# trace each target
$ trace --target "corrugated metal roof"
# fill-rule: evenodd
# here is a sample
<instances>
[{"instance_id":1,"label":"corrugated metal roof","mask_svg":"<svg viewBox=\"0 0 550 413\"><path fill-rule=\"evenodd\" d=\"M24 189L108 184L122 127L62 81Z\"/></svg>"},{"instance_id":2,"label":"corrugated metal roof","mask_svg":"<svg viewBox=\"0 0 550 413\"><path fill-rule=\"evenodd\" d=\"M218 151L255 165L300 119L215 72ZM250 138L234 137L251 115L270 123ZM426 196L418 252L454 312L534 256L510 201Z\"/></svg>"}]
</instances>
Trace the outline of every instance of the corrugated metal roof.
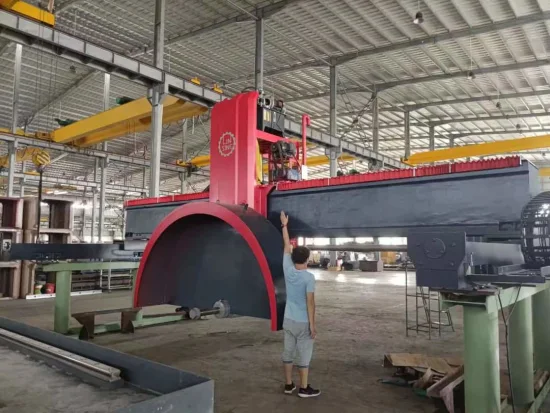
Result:
<instances>
[{"instance_id":1,"label":"corrugated metal roof","mask_svg":"<svg viewBox=\"0 0 550 413\"><path fill-rule=\"evenodd\" d=\"M448 145L449 134L471 134L456 139L456 145L531 135L541 129L550 129L550 118L545 115L550 106L550 95L500 99L501 109L496 107L495 96L517 93L550 90L550 25L547 19L504 29L410 47L398 46L410 41L529 16L536 20L550 11L548 1L516 0L289 0L287 6L266 20L265 41L265 89L268 94L293 101L286 104L290 115L312 114L315 127L328 130L328 96L307 99L303 96L326 94L329 82L328 61L345 55L351 59L339 66L338 87L342 92L338 97L338 134L371 146L372 117L368 108L355 127L351 127L357 114L368 107L374 85L403 80L410 82L379 92L381 152L396 158L404 155L403 115L386 109L426 103L430 105L411 113L412 152L426 149L428 141L415 136L427 136L429 123L448 119L454 122L436 127L436 146ZM253 21L234 21L237 17L278 1L242 0L166 0L165 69L185 78L197 76L207 85L220 83L228 95L253 86L255 30ZM84 66L24 46L19 119L22 127L26 122L28 131L51 130L57 126L54 118L81 119L103 110L103 77ZM149 0L57 0L57 28L109 48L150 62L153 45L154 2ZM11 120L14 46L0 39L0 70L3 74L0 91L0 127L9 127ZM70 155L52 166L46 173L58 177L91 179L94 161L87 157ZM133 133L130 129L126 136L109 143L109 152L149 158L150 132ZM121 185L143 186L143 168L112 162L108 168L108 180ZM163 128L162 161L173 162L182 154L182 123ZM208 153L209 124L206 116L188 136L189 154ZM118 96L141 97L147 92L143 86L112 76L110 106ZM493 73L477 75L473 81L464 76L431 81L432 76L470 70L489 68ZM161 189L175 192L180 186L179 177L163 170ZM540 112L540 117L468 121L460 122L463 118L532 114ZM499 66L535 61L531 67L500 72ZM206 185L207 177L199 176L191 178L200 190ZM412 23L416 11L422 11L425 21L421 26ZM310 176L325 176L328 168L319 167L310 171ZM485 101L451 103L455 100L488 96ZM526 158L542 163L547 162L541 154L526 154ZM379 53L376 48L393 46L393 50ZM498 133L514 131L519 124L517 133ZM360 86L365 92L354 92Z\"/></svg>"}]
</instances>

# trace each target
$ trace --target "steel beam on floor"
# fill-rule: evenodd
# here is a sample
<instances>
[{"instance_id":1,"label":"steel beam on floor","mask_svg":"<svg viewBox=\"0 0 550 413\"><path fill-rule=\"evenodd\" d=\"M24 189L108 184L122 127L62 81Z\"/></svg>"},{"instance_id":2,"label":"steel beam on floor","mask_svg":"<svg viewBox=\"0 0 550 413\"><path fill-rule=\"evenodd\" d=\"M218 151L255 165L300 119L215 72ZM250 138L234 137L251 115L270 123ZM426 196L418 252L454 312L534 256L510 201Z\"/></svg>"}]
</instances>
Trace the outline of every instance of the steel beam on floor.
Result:
<instances>
[{"instance_id":1,"label":"steel beam on floor","mask_svg":"<svg viewBox=\"0 0 550 413\"><path fill-rule=\"evenodd\" d=\"M179 314L175 313L172 315L161 315L157 316L143 317L140 310L140 317L132 322L135 329L136 328L141 328L158 325L175 323L176 322L189 320L187 314ZM111 322L109 323L99 324L94 327L94 335L100 334L120 332L121 330L121 326L120 322ZM73 327L68 330L67 334L76 335L80 333L82 327Z\"/></svg>"},{"instance_id":2,"label":"steel beam on floor","mask_svg":"<svg viewBox=\"0 0 550 413\"><path fill-rule=\"evenodd\" d=\"M124 372L123 376L128 386L141 389L146 394L158 397L145 397L145 401L115 410L120 413L159 412L174 411L174 406L185 406L185 411L189 413L206 412L213 412L214 394L214 386L211 380L200 376L157 363L82 341L0 317L0 328L16 333L37 341L110 366ZM76 369L70 372L83 379Z\"/></svg>"}]
</instances>

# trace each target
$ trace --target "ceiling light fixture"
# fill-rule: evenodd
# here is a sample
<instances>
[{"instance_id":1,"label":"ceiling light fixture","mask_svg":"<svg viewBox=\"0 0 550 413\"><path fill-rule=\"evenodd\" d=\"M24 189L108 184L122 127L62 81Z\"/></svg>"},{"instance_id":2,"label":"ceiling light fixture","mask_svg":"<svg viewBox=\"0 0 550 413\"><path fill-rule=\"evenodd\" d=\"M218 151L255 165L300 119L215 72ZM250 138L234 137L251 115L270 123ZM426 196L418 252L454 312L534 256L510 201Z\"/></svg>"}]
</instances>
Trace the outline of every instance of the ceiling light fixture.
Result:
<instances>
[{"instance_id":1,"label":"ceiling light fixture","mask_svg":"<svg viewBox=\"0 0 550 413\"><path fill-rule=\"evenodd\" d=\"M476 78L475 74L471 69L469 72L468 70L467 79L470 80L474 80Z\"/></svg>"},{"instance_id":2,"label":"ceiling light fixture","mask_svg":"<svg viewBox=\"0 0 550 413\"><path fill-rule=\"evenodd\" d=\"M418 0L417 5L417 10L418 10L415 15L415 17L413 21L413 23L419 25L423 23L424 21L423 14L420 10L420 0Z\"/></svg>"},{"instance_id":3,"label":"ceiling light fixture","mask_svg":"<svg viewBox=\"0 0 550 413\"><path fill-rule=\"evenodd\" d=\"M424 22L423 13L419 11L418 11L415 16L415 19L413 20L414 24L420 25L421 24Z\"/></svg>"}]
</instances>

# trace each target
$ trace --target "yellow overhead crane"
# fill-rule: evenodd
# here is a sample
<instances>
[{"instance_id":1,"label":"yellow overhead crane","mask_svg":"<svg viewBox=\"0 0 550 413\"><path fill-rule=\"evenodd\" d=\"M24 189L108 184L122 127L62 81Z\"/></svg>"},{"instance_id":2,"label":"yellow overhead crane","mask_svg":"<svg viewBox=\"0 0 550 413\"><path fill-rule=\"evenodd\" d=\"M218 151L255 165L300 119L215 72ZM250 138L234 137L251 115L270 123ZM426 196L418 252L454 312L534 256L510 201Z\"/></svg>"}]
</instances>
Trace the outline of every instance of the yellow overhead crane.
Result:
<instances>
[{"instance_id":1,"label":"yellow overhead crane","mask_svg":"<svg viewBox=\"0 0 550 413\"><path fill-rule=\"evenodd\" d=\"M0 0L0 8L7 10L12 11L16 13L30 18L51 26L55 26L55 18L54 14L47 10L45 10L20 0Z\"/></svg>"},{"instance_id":2,"label":"yellow overhead crane","mask_svg":"<svg viewBox=\"0 0 550 413\"><path fill-rule=\"evenodd\" d=\"M151 126L151 106L147 98L143 97L73 123L55 130L49 133L49 139L57 143L71 144L80 147L87 147L131 133L147 131ZM209 109L190 102L186 102L173 96L167 96L164 101L163 118L163 123L171 123L205 113Z\"/></svg>"},{"instance_id":3,"label":"yellow overhead crane","mask_svg":"<svg viewBox=\"0 0 550 413\"><path fill-rule=\"evenodd\" d=\"M183 162L181 159L176 162L179 166L187 167L185 166L194 166L200 168L204 167L209 166L210 162L210 155L203 155L202 156L198 156L192 159L188 162ZM318 156L311 156L307 158L307 167L313 167L328 164L330 159L325 155L320 155ZM351 155L346 154L342 154L338 159L341 161L346 162L355 160L356 158ZM264 172L267 172L267 165L264 165Z\"/></svg>"},{"instance_id":4,"label":"yellow overhead crane","mask_svg":"<svg viewBox=\"0 0 550 413\"><path fill-rule=\"evenodd\" d=\"M526 150L550 148L550 135L545 135L541 136L537 136L483 143L437 150L412 154L408 159L402 159L406 163L413 166L421 164L463 158L503 154L522 151Z\"/></svg>"},{"instance_id":5,"label":"yellow overhead crane","mask_svg":"<svg viewBox=\"0 0 550 413\"><path fill-rule=\"evenodd\" d=\"M34 147L26 147L16 151L16 162L31 161L37 166L46 166L50 164L50 154L46 151L40 148ZM7 168L9 165L9 155L0 156L0 168Z\"/></svg>"}]
</instances>

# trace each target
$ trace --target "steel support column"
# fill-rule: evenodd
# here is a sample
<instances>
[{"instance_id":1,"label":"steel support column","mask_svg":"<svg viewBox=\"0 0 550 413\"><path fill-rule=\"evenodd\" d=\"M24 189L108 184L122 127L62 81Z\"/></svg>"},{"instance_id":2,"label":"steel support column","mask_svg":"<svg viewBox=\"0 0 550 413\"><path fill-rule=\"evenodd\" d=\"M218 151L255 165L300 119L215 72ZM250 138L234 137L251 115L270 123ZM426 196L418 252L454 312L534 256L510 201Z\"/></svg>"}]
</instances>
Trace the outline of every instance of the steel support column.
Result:
<instances>
[{"instance_id":1,"label":"steel support column","mask_svg":"<svg viewBox=\"0 0 550 413\"><path fill-rule=\"evenodd\" d=\"M331 136L337 136L337 66L330 66L330 84L329 117L329 124L330 132L329 130ZM337 176L337 161L341 148L330 148L326 151L329 155L330 178Z\"/></svg>"},{"instance_id":2,"label":"steel support column","mask_svg":"<svg viewBox=\"0 0 550 413\"><path fill-rule=\"evenodd\" d=\"M264 82L264 21L263 17L256 20L256 38L255 61L255 89L259 91L260 93L263 92Z\"/></svg>"},{"instance_id":3,"label":"steel support column","mask_svg":"<svg viewBox=\"0 0 550 413\"><path fill-rule=\"evenodd\" d=\"M162 85L156 85L149 90L149 97L152 108L152 131L151 154L150 172L149 193L149 197L158 197L160 194L160 169L161 147L162 131L163 105L162 103L164 94ZM154 40L154 66L163 70L164 41L165 15L165 0L156 0L155 15Z\"/></svg>"},{"instance_id":4,"label":"steel support column","mask_svg":"<svg viewBox=\"0 0 550 413\"><path fill-rule=\"evenodd\" d=\"M54 316L54 332L62 334L67 334L69 330L69 325L71 313L71 297L72 271L60 271L56 273L56 290Z\"/></svg>"},{"instance_id":5,"label":"steel support column","mask_svg":"<svg viewBox=\"0 0 550 413\"><path fill-rule=\"evenodd\" d=\"M106 200L105 200L107 180L107 159L103 158L101 161L101 167L100 171L101 179L100 195L99 206L99 217L98 238L98 242L103 242L103 238L105 219ZM104 93L103 97L104 105L104 111L109 110L110 86L110 81L111 79L110 74L106 73L104 75ZM102 151L107 151L107 142L103 142L102 147Z\"/></svg>"},{"instance_id":6,"label":"steel support column","mask_svg":"<svg viewBox=\"0 0 550 413\"><path fill-rule=\"evenodd\" d=\"M430 125L429 128L429 150L431 151L435 150L435 127L434 125Z\"/></svg>"},{"instance_id":7,"label":"steel support column","mask_svg":"<svg viewBox=\"0 0 550 413\"><path fill-rule=\"evenodd\" d=\"M510 372L512 379L512 384L514 403L515 406L526 406L534 400L534 385L533 344L533 333L532 300L531 296L519 301L514 305L508 308L513 309L509 319L509 346ZM540 317L539 313L536 317Z\"/></svg>"},{"instance_id":8,"label":"steel support column","mask_svg":"<svg viewBox=\"0 0 550 413\"><path fill-rule=\"evenodd\" d=\"M449 140L449 147L452 148L455 146L455 139L454 137L450 137Z\"/></svg>"},{"instance_id":9,"label":"steel support column","mask_svg":"<svg viewBox=\"0 0 550 413\"><path fill-rule=\"evenodd\" d=\"M16 159L17 143L13 142L8 144L9 165L8 168L8 174L7 197L14 197L14 183L15 177Z\"/></svg>"},{"instance_id":10,"label":"steel support column","mask_svg":"<svg viewBox=\"0 0 550 413\"><path fill-rule=\"evenodd\" d=\"M329 117L329 132L331 136L337 136L337 67L333 65L330 68L330 82Z\"/></svg>"},{"instance_id":11,"label":"steel support column","mask_svg":"<svg viewBox=\"0 0 550 413\"><path fill-rule=\"evenodd\" d=\"M163 69L164 47L165 18L165 0L156 0L155 5L155 15L154 36L154 40L153 65L159 69Z\"/></svg>"},{"instance_id":12,"label":"steel support column","mask_svg":"<svg viewBox=\"0 0 550 413\"><path fill-rule=\"evenodd\" d=\"M17 130L18 124L19 98L20 81L21 77L22 48L22 44L16 44L15 52L14 69L13 97L12 102L12 115L11 132L15 134Z\"/></svg>"},{"instance_id":13,"label":"steel support column","mask_svg":"<svg viewBox=\"0 0 550 413\"><path fill-rule=\"evenodd\" d=\"M152 119L152 133L150 171L149 193L149 197L158 197L160 193L160 171L161 151L162 129L163 107L163 103L162 103L164 95L162 95L159 87L154 87L151 91Z\"/></svg>"},{"instance_id":14,"label":"steel support column","mask_svg":"<svg viewBox=\"0 0 550 413\"><path fill-rule=\"evenodd\" d=\"M489 312L483 307L464 305L464 374L466 410L468 412L501 413L500 401L499 341L498 324L498 312Z\"/></svg>"},{"instance_id":15,"label":"steel support column","mask_svg":"<svg viewBox=\"0 0 550 413\"><path fill-rule=\"evenodd\" d=\"M329 117L330 136L337 136L337 67L334 65L330 65L330 82ZM338 159L340 148L336 148L332 147L327 149L329 156L330 177L336 177L338 168ZM337 266L337 255L336 251L330 251L329 254L331 266ZM331 237L330 242L331 245L336 245L336 240Z\"/></svg>"},{"instance_id":16,"label":"steel support column","mask_svg":"<svg viewBox=\"0 0 550 413\"><path fill-rule=\"evenodd\" d=\"M107 160L102 158L101 163L101 171L100 169L101 179L100 195L99 204L99 217L98 238L98 242L103 242L104 222L106 203L105 197L106 193L107 177Z\"/></svg>"},{"instance_id":17,"label":"steel support column","mask_svg":"<svg viewBox=\"0 0 550 413\"><path fill-rule=\"evenodd\" d=\"M97 192L96 188L92 188L92 200L91 223L91 232L90 234L91 238L90 242L94 244L96 232L96 227L97 199ZM94 183L97 182L97 172L99 160L96 157L94 165L93 178Z\"/></svg>"},{"instance_id":18,"label":"steel support column","mask_svg":"<svg viewBox=\"0 0 550 413\"><path fill-rule=\"evenodd\" d=\"M339 151L335 148L327 148L325 152L326 154L329 158L329 165L330 177L335 177L337 176L338 164Z\"/></svg>"},{"instance_id":19,"label":"steel support column","mask_svg":"<svg viewBox=\"0 0 550 413\"><path fill-rule=\"evenodd\" d=\"M372 103L372 142L372 149L375 153L379 151L379 103L378 99L377 92L374 92Z\"/></svg>"},{"instance_id":20,"label":"steel support column","mask_svg":"<svg viewBox=\"0 0 550 413\"><path fill-rule=\"evenodd\" d=\"M25 186L26 178L24 177L21 180L20 192L20 196L22 199L25 195ZM26 170L26 161L22 161L21 172L24 176Z\"/></svg>"},{"instance_id":21,"label":"steel support column","mask_svg":"<svg viewBox=\"0 0 550 413\"><path fill-rule=\"evenodd\" d=\"M405 153L404 155L405 159L408 159L410 155L410 146L411 142L410 135L410 112L405 110L404 115L404 129L405 149Z\"/></svg>"},{"instance_id":22,"label":"steel support column","mask_svg":"<svg viewBox=\"0 0 550 413\"><path fill-rule=\"evenodd\" d=\"M380 259L380 253L379 251L375 251L373 254L376 261L379 261ZM379 237L373 237L373 244L376 245L380 245Z\"/></svg>"},{"instance_id":23,"label":"steel support column","mask_svg":"<svg viewBox=\"0 0 550 413\"><path fill-rule=\"evenodd\" d=\"M91 222L91 228L90 235L91 239L90 242L93 243L95 242L96 228L96 224L97 202L97 192L96 188L92 188L92 201Z\"/></svg>"},{"instance_id":24,"label":"steel support column","mask_svg":"<svg viewBox=\"0 0 550 413\"><path fill-rule=\"evenodd\" d=\"M182 127L182 161L186 162L188 157L187 150L187 119L184 119ZM181 188L180 193L187 193L188 188L187 179L187 171L182 171L179 175L181 183Z\"/></svg>"},{"instance_id":25,"label":"steel support column","mask_svg":"<svg viewBox=\"0 0 550 413\"><path fill-rule=\"evenodd\" d=\"M534 368L550 371L550 324L545 316L540 316L550 314L550 289L546 289L532 296L533 339L534 361Z\"/></svg>"},{"instance_id":26,"label":"steel support column","mask_svg":"<svg viewBox=\"0 0 550 413\"><path fill-rule=\"evenodd\" d=\"M142 173L142 187L145 194L146 184L146 174L147 170L144 166Z\"/></svg>"},{"instance_id":27,"label":"steel support column","mask_svg":"<svg viewBox=\"0 0 550 413\"><path fill-rule=\"evenodd\" d=\"M19 95L21 74L22 54L22 45L16 43L14 65L14 80L13 87L12 110L12 114L11 133L17 134L19 103ZM9 163L8 170L7 197L14 197L14 185L16 162L17 141L8 144Z\"/></svg>"}]
</instances>

